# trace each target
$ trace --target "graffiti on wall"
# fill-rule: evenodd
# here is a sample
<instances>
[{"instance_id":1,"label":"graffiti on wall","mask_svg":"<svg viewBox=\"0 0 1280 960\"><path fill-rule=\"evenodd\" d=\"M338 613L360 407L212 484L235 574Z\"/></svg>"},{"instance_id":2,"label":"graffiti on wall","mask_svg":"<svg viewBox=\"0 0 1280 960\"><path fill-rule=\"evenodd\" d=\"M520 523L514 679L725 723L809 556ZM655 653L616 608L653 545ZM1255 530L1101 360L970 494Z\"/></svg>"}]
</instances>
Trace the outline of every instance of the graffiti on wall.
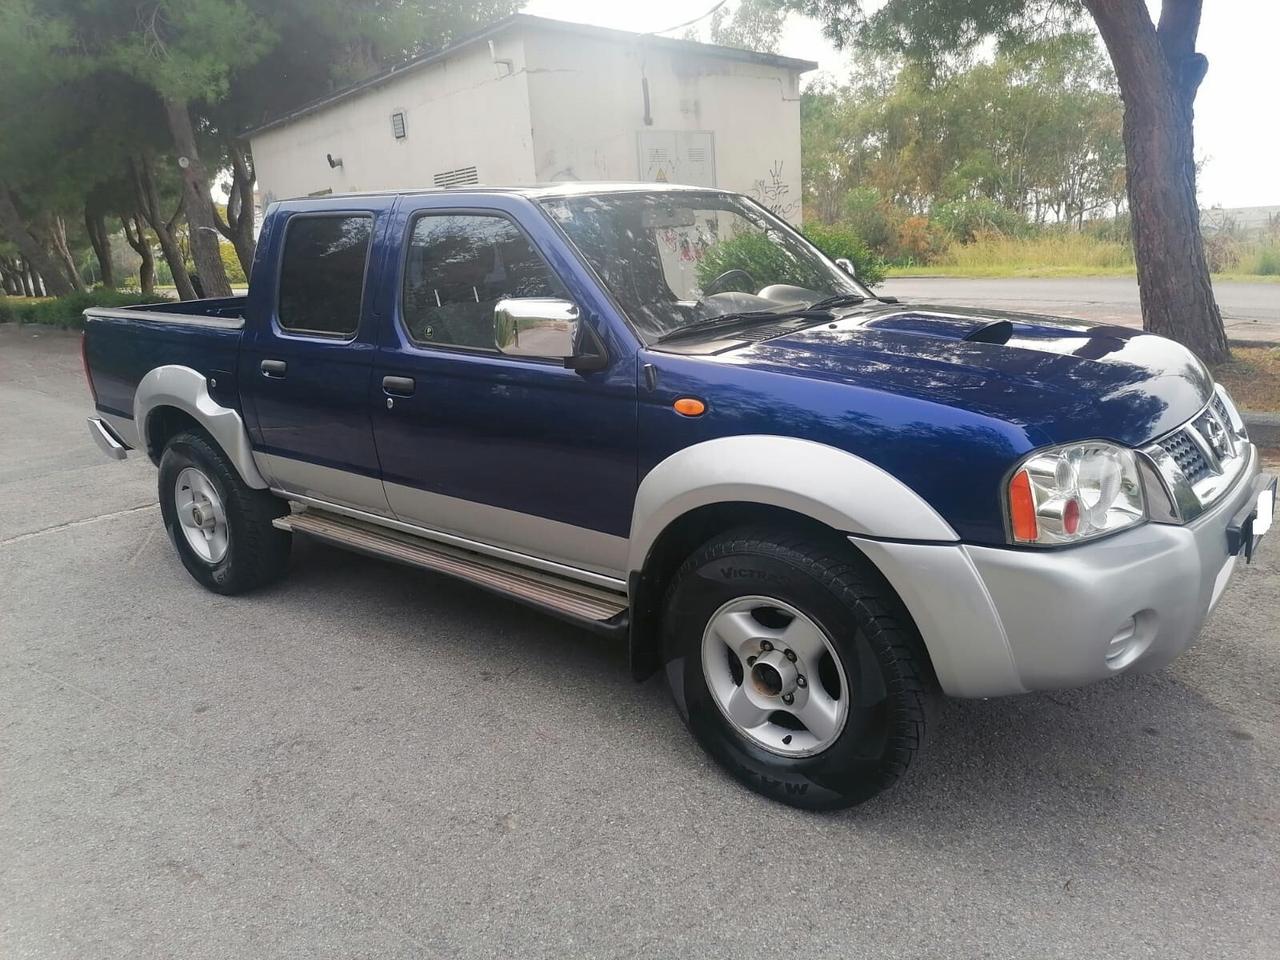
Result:
<instances>
[{"instance_id":1,"label":"graffiti on wall","mask_svg":"<svg viewBox=\"0 0 1280 960\"><path fill-rule=\"evenodd\" d=\"M751 191L753 198L779 217L790 220L799 212L799 200L790 197L790 185L783 179L783 162L779 160L774 162L764 177L754 181Z\"/></svg>"}]
</instances>

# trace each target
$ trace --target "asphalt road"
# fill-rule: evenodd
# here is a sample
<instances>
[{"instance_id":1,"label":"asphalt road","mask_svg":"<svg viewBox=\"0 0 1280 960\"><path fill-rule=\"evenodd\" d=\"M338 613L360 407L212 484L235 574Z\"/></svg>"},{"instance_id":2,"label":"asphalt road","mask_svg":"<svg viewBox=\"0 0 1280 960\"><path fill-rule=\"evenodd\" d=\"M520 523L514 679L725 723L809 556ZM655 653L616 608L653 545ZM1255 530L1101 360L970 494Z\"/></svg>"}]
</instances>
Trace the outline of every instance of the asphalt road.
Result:
<instances>
[{"instance_id":1,"label":"asphalt road","mask_svg":"<svg viewBox=\"0 0 1280 960\"><path fill-rule=\"evenodd\" d=\"M887 280L883 287L884 292L920 302L996 308L1075 317L1130 326L1142 327L1137 280L1122 277L1033 279L1029 278L978 279L939 277L912 277ZM1214 290L1230 338L1280 343L1280 284L1263 282L1215 281Z\"/></svg>"},{"instance_id":2,"label":"asphalt road","mask_svg":"<svg viewBox=\"0 0 1280 960\"><path fill-rule=\"evenodd\" d=\"M1052 695L945 704L928 754L895 791L857 810L829 816L799 813L748 794L714 768L685 734L660 683L632 684L619 648L461 584L309 544L298 548L291 577L268 591L232 600L201 591L182 569L161 529L150 464L103 460L84 432L88 402L74 337L0 327L0 957L18 958L635 957L1275 958L1280 918L1280 537L1235 582L1195 648L1165 672Z\"/></svg>"}]
</instances>

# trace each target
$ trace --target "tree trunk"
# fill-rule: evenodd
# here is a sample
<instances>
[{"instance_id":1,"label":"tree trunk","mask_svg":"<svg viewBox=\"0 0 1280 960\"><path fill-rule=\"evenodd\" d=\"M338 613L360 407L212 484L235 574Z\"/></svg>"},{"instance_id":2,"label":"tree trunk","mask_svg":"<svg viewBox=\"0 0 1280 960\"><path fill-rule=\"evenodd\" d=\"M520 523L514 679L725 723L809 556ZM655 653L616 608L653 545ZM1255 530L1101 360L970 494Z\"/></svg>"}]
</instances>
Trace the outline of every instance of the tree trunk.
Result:
<instances>
[{"instance_id":1,"label":"tree trunk","mask_svg":"<svg viewBox=\"0 0 1280 960\"><path fill-rule=\"evenodd\" d=\"M166 221L159 207L159 199L149 159L145 157L137 157L130 163L138 207L156 235L163 254L172 274L180 299L185 300L197 299L197 295L187 272L184 257L173 231L174 223L185 205L185 198L171 218Z\"/></svg>"},{"instance_id":2,"label":"tree trunk","mask_svg":"<svg viewBox=\"0 0 1280 960\"><path fill-rule=\"evenodd\" d=\"M65 220L57 214L47 216L48 228L48 239L58 260L62 264L75 292L87 292L88 287L81 276L67 241Z\"/></svg>"},{"instance_id":3,"label":"tree trunk","mask_svg":"<svg viewBox=\"0 0 1280 960\"><path fill-rule=\"evenodd\" d=\"M1111 55L1123 101L1127 183L1135 257L1145 330L1172 338L1190 348L1207 363L1218 363L1231 357L1220 312L1215 300L1201 235L1194 176L1193 103L1208 62L1194 50L1202 0L1164 0L1159 29L1152 23L1144 0L1085 0Z\"/></svg>"},{"instance_id":4,"label":"tree trunk","mask_svg":"<svg viewBox=\"0 0 1280 960\"><path fill-rule=\"evenodd\" d=\"M126 240L140 258L139 273L139 281L140 291L146 295L155 294L155 264L150 242L142 217L138 214L131 217L119 215Z\"/></svg>"},{"instance_id":5,"label":"tree trunk","mask_svg":"<svg viewBox=\"0 0 1280 960\"><path fill-rule=\"evenodd\" d=\"M84 216L86 231L100 267L102 285L110 290L116 287L109 235L106 228L105 216L101 210L94 209L92 205L86 204Z\"/></svg>"},{"instance_id":6,"label":"tree trunk","mask_svg":"<svg viewBox=\"0 0 1280 960\"><path fill-rule=\"evenodd\" d=\"M232 295L221 258L217 221L210 192L210 178L198 154L188 104L166 98L164 105L169 127L178 155L183 184L184 207L189 228L189 241L193 260L206 296L223 297Z\"/></svg>"},{"instance_id":7,"label":"tree trunk","mask_svg":"<svg viewBox=\"0 0 1280 960\"><path fill-rule=\"evenodd\" d=\"M7 184L0 180L0 233L8 237L20 250L28 266L43 276L48 291L56 296L67 295L73 292L72 284L58 269L53 259L34 235L28 229L15 206Z\"/></svg>"},{"instance_id":8,"label":"tree trunk","mask_svg":"<svg viewBox=\"0 0 1280 960\"><path fill-rule=\"evenodd\" d=\"M252 262L256 252L253 193L256 176L250 155L236 141L228 141L226 145L232 169L232 183L228 198L226 224L219 219L216 224L220 233L233 244L242 269L246 277L250 275ZM217 218L216 206L213 214Z\"/></svg>"},{"instance_id":9,"label":"tree trunk","mask_svg":"<svg viewBox=\"0 0 1280 960\"><path fill-rule=\"evenodd\" d=\"M22 296L22 288L18 278L18 266L15 260L4 258L0 263L0 278L3 282L4 294L11 296Z\"/></svg>"}]
</instances>

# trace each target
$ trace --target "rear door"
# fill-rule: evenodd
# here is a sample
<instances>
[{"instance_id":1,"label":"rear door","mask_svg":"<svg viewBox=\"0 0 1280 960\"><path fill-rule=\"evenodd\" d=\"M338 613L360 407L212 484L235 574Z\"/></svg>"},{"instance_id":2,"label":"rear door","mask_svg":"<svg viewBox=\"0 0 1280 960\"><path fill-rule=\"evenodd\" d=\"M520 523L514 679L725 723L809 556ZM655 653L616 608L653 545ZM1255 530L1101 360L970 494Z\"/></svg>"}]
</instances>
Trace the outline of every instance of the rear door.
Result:
<instances>
[{"instance_id":1,"label":"rear door","mask_svg":"<svg viewBox=\"0 0 1280 960\"><path fill-rule=\"evenodd\" d=\"M255 270L249 305L250 321L241 354L239 377L258 466L274 489L382 515L390 513L382 488L367 401L377 330L376 304L378 264L385 251L380 241L395 198L374 197L331 201L331 205L280 212L274 219L261 269ZM258 282L264 272L269 282Z\"/></svg>"},{"instance_id":2,"label":"rear door","mask_svg":"<svg viewBox=\"0 0 1280 960\"><path fill-rule=\"evenodd\" d=\"M389 234L401 247L398 268L389 268L383 295L388 315L371 382L370 407L388 501L396 519L537 559L617 577L623 568L636 482L636 393L634 348L609 321L609 307L554 227L530 201L512 194L468 196L430 195L403 198ZM505 356L495 349L494 305L504 297L551 297L573 300L610 355L607 368L587 373L568 369L558 360Z\"/></svg>"}]
</instances>

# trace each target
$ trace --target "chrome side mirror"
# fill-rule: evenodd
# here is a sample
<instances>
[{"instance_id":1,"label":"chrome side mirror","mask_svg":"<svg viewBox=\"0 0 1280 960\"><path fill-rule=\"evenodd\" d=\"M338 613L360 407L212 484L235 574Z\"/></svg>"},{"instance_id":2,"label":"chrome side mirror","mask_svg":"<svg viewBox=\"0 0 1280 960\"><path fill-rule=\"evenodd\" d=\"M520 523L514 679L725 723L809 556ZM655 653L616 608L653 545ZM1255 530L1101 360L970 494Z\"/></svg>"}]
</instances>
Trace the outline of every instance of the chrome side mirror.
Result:
<instances>
[{"instance_id":1,"label":"chrome side mirror","mask_svg":"<svg viewBox=\"0 0 1280 960\"><path fill-rule=\"evenodd\" d=\"M848 258L841 257L834 260L834 263L851 277L856 279L857 275L856 268L853 262Z\"/></svg>"},{"instance_id":2,"label":"chrome side mirror","mask_svg":"<svg viewBox=\"0 0 1280 960\"><path fill-rule=\"evenodd\" d=\"M506 356L551 359L567 361L575 356L579 333L580 315L577 306L569 301L553 298L505 298L498 301L495 307L495 336L497 349Z\"/></svg>"}]
</instances>

